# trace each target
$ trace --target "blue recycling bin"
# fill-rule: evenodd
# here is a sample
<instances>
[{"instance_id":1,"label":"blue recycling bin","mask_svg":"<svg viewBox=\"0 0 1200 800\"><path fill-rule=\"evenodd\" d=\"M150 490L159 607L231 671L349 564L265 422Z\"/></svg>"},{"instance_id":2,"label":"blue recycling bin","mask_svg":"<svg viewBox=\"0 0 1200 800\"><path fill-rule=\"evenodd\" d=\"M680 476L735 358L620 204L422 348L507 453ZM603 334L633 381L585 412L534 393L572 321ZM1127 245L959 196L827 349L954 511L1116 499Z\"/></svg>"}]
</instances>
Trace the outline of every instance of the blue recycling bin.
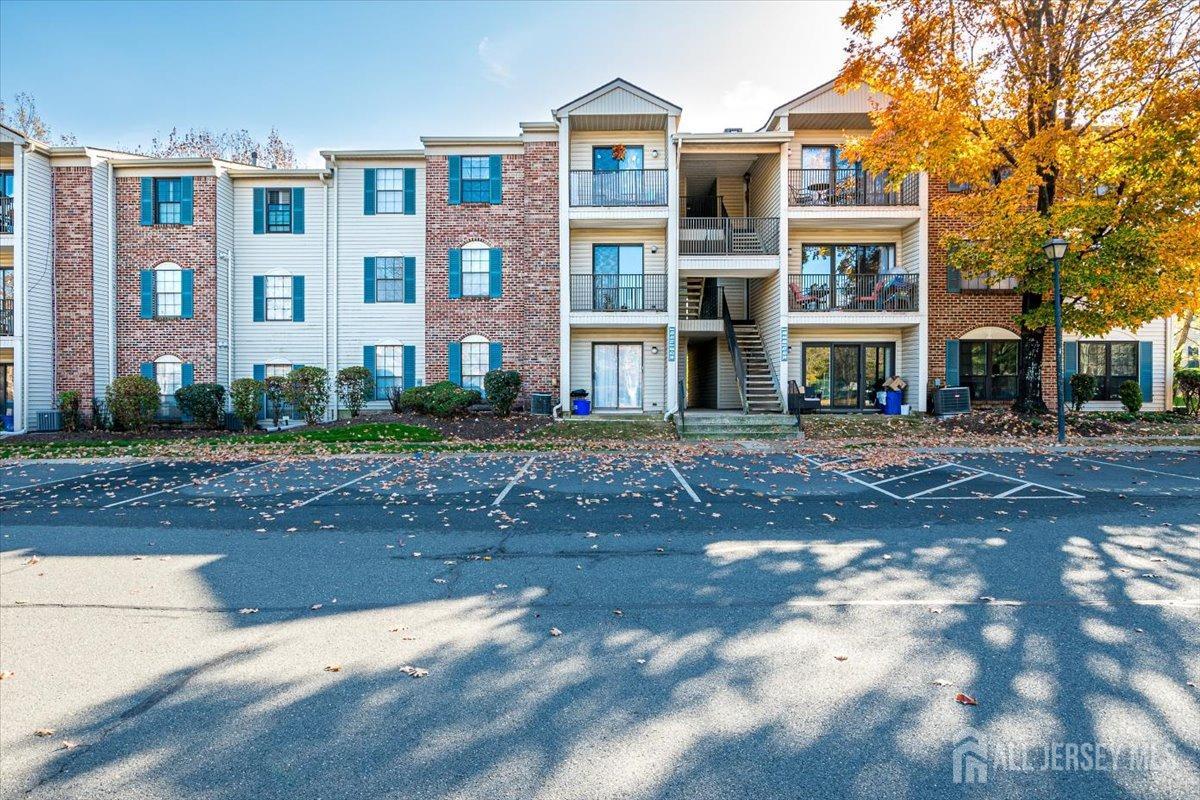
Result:
<instances>
[{"instance_id":1,"label":"blue recycling bin","mask_svg":"<svg viewBox=\"0 0 1200 800\"><path fill-rule=\"evenodd\" d=\"M590 415L591 407L590 399L585 398L574 398L572 401L572 414L574 415L583 416Z\"/></svg>"},{"instance_id":2,"label":"blue recycling bin","mask_svg":"<svg viewBox=\"0 0 1200 800\"><path fill-rule=\"evenodd\" d=\"M889 390L886 391L886 400L884 408L884 414L889 415L897 415L901 414L902 394L901 390Z\"/></svg>"}]
</instances>

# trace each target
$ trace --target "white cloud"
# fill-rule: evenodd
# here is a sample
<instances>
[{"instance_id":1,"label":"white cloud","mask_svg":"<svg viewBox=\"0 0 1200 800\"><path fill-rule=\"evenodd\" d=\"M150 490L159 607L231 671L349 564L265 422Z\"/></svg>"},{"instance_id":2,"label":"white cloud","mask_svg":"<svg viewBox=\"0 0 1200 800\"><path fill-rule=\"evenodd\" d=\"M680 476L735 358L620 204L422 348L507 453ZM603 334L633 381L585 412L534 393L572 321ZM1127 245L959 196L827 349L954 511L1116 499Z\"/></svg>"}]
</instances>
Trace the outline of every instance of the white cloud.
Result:
<instances>
[{"instance_id":1,"label":"white cloud","mask_svg":"<svg viewBox=\"0 0 1200 800\"><path fill-rule=\"evenodd\" d=\"M489 37L485 37L478 43L477 52L483 66L483 76L486 80L506 87L511 85L513 77L510 63L511 55L506 47L493 43Z\"/></svg>"},{"instance_id":2,"label":"white cloud","mask_svg":"<svg viewBox=\"0 0 1200 800\"><path fill-rule=\"evenodd\" d=\"M748 79L739 81L733 88L723 93L720 100L722 108L732 113L740 115L750 112L764 115L779 102L780 92L773 88Z\"/></svg>"},{"instance_id":3,"label":"white cloud","mask_svg":"<svg viewBox=\"0 0 1200 800\"><path fill-rule=\"evenodd\" d=\"M326 162L320 153L320 148L315 147L302 154L297 160L298 166L304 168L323 168Z\"/></svg>"}]
</instances>

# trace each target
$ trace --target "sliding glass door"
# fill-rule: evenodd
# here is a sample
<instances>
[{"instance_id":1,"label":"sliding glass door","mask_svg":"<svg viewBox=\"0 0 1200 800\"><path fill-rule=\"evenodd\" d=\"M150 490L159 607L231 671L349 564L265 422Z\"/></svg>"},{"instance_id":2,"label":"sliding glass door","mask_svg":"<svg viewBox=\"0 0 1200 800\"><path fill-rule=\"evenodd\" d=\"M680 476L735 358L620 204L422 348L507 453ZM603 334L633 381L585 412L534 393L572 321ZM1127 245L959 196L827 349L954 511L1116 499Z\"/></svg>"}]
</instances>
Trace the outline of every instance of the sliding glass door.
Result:
<instances>
[{"instance_id":1,"label":"sliding glass door","mask_svg":"<svg viewBox=\"0 0 1200 800\"><path fill-rule=\"evenodd\" d=\"M875 395L883 381L894 374L894 344L830 343L806 343L803 347L803 370L807 395L820 394L821 406L833 410L852 411L874 408Z\"/></svg>"},{"instance_id":2,"label":"sliding glass door","mask_svg":"<svg viewBox=\"0 0 1200 800\"><path fill-rule=\"evenodd\" d=\"M593 405L599 410L641 410L643 403L643 371L642 367L643 345L639 343L593 344Z\"/></svg>"},{"instance_id":3,"label":"sliding glass door","mask_svg":"<svg viewBox=\"0 0 1200 800\"><path fill-rule=\"evenodd\" d=\"M617 310L644 311L644 249L642 244L617 245L595 244L593 250L594 310L610 311Z\"/></svg>"}]
</instances>

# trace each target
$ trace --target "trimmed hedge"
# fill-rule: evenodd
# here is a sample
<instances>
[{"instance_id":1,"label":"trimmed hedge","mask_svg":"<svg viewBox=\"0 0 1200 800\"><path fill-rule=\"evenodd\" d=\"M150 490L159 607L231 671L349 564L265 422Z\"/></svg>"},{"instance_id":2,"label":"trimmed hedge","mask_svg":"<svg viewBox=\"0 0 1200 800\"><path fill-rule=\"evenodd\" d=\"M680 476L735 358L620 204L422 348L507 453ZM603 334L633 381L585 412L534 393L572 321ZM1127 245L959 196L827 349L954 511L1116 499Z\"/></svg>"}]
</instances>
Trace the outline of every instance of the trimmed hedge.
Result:
<instances>
[{"instance_id":1,"label":"trimmed hedge","mask_svg":"<svg viewBox=\"0 0 1200 800\"><path fill-rule=\"evenodd\" d=\"M397 394L393 393L392 402L393 409L398 412L408 411L442 417L450 417L465 413L470 406L481 402L481 394L476 390L462 388L450 381L443 381L428 386L414 387Z\"/></svg>"},{"instance_id":2,"label":"trimmed hedge","mask_svg":"<svg viewBox=\"0 0 1200 800\"><path fill-rule=\"evenodd\" d=\"M224 412L225 390L222 385L215 383L197 383L177 389L174 395L182 413L190 415L199 426L204 428L215 429L224 428Z\"/></svg>"},{"instance_id":3,"label":"trimmed hedge","mask_svg":"<svg viewBox=\"0 0 1200 800\"><path fill-rule=\"evenodd\" d=\"M492 370L484 375L484 387L488 401L497 415L503 417L508 416L520 392L522 381L518 372L509 370Z\"/></svg>"},{"instance_id":4,"label":"trimmed hedge","mask_svg":"<svg viewBox=\"0 0 1200 800\"><path fill-rule=\"evenodd\" d=\"M139 375L117 377L106 389L106 402L114 425L118 430L135 431L142 431L149 427L160 404L159 389L157 382Z\"/></svg>"},{"instance_id":5,"label":"trimmed hedge","mask_svg":"<svg viewBox=\"0 0 1200 800\"><path fill-rule=\"evenodd\" d=\"M1125 382L1119 387L1118 392L1120 400L1124 407L1131 413L1136 414L1140 411L1143 401L1141 386L1135 381L1130 380Z\"/></svg>"},{"instance_id":6,"label":"trimmed hedge","mask_svg":"<svg viewBox=\"0 0 1200 800\"><path fill-rule=\"evenodd\" d=\"M352 417L358 416L368 399L374 394L374 381L370 371L366 368L361 366L349 366L338 371L336 379L336 389L338 397L344 407L350 411Z\"/></svg>"},{"instance_id":7,"label":"trimmed hedge","mask_svg":"<svg viewBox=\"0 0 1200 800\"><path fill-rule=\"evenodd\" d=\"M1076 373L1070 378L1071 400L1073 411L1081 411L1083 405L1096 397L1098 387L1096 377L1092 375L1083 373Z\"/></svg>"},{"instance_id":8,"label":"trimmed hedge","mask_svg":"<svg viewBox=\"0 0 1200 800\"><path fill-rule=\"evenodd\" d=\"M320 422L324 415L328 404L328 372L321 367L306 366L292 370L287 379L287 399L299 415L310 425Z\"/></svg>"},{"instance_id":9,"label":"trimmed hedge","mask_svg":"<svg viewBox=\"0 0 1200 800\"><path fill-rule=\"evenodd\" d=\"M242 378L234 381L231 386L231 400L234 415L241 421L245 430L251 430L255 428L259 410L266 387L264 382L251 378Z\"/></svg>"}]
</instances>

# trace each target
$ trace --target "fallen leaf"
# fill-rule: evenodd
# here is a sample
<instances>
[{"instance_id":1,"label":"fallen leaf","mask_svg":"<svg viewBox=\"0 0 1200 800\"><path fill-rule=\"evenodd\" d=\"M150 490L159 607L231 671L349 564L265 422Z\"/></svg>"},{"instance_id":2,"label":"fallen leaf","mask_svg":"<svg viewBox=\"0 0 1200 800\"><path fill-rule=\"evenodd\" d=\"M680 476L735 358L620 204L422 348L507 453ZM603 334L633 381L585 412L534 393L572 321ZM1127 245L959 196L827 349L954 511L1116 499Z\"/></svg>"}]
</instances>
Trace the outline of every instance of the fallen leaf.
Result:
<instances>
[{"instance_id":1,"label":"fallen leaf","mask_svg":"<svg viewBox=\"0 0 1200 800\"><path fill-rule=\"evenodd\" d=\"M78 746L78 743L72 740L62 740L59 744L57 749L61 750L65 750L72 749Z\"/></svg>"},{"instance_id":2,"label":"fallen leaf","mask_svg":"<svg viewBox=\"0 0 1200 800\"><path fill-rule=\"evenodd\" d=\"M553 627L549 630L549 634L553 637L558 637L562 635L562 631L556 627Z\"/></svg>"},{"instance_id":3,"label":"fallen leaf","mask_svg":"<svg viewBox=\"0 0 1200 800\"><path fill-rule=\"evenodd\" d=\"M340 664L334 664L328 665L324 668L324 671L334 673L340 672L342 668Z\"/></svg>"},{"instance_id":4,"label":"fallen leaf","mask_svg":"<svg viewBox=\"0 0 1200 800\"><path fill-rule=\"evenodd\" d=\"M952 682L944 679L935 679L932 683L933 686L942 687L946 687L952 685Z\"/></svg>"},{"instance_id":5,"label":"fallen leaf","mask_svg":"<svg viewBox=\"0 0 1200 800\"><path fill-rule=\"evenodd\" d=\"M256 608L241 608L238 613L244 615L258 613L260 609Z\"/></svg>"},{"instance_id":6,"label":"fallen leaf","mask_svg":"<svg viewBox=\"0 0 1200 800\"><path fill-rule=\"evenodd\" d=\"M956 694L955 701L961 704L974 706L979 704L974 698L961 692Z\"/></svg>"},{"instance_id":7,"label":"fallen leaf","mask_svg":"<svg viewBox=\"0 0 1200 800\"><path fill-rule=\"evenodd\" d=\"M56 729L45 728L41 728L34 731L34 735L37 737L48 737L54 735Z\"/></svg>"},{"instance_id":8,"label":"fallen leaf","mask_svg":"<svg viewBox=\"0 0 1200 800\"><path fill-rule=\"evenodd\" d=\"M323 606L323 604L319 603L317 603L310 606L310 610L315 611L320 610Z\"/></svg>"},{"instance_id":9,"label":"fallen leaf","mask_svg":"<svg viewBox=\"0 0 1200 800\"><path fill-rule=\"evenodd\" d=\"M834 655L835 660L842 662L846 661L849 657L845 655Z\"/></svg>"},{"instance_id":10,"label":"fallen leaf","mask_svg":"<svg viewBox=\"0 0 1200 800\"><path fill-rule=\"evenodd\" d=\"M400 668L400 672L401 672L413 678L422 678L429 675L429 671L426 669L410 665L406 665Z\"/></svg>"}]
</instances>

